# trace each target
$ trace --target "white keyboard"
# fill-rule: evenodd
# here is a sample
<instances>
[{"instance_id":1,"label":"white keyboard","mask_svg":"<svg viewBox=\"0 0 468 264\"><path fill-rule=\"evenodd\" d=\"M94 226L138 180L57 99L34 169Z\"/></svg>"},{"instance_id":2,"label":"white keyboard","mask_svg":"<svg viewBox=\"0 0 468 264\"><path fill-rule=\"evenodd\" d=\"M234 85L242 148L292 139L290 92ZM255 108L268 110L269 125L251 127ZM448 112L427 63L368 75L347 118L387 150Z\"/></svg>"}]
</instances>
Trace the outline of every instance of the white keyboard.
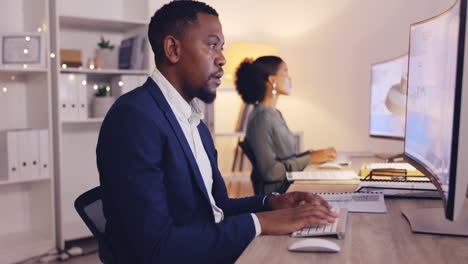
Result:
<instances>
[{"instance_id":1,"label":"white keyboard","mask_svg":"<svg viewBox=\"0 0 468 264\"><path fill-rule=\"evenodd\" d=\"M322 170L318 171L313 171L291 172L287 172L287 178L289 181L302 180L349 180L360 179L356 172L352 170L335 170L325 171Z\"/></svg>"},{"instance_id":2,"label":"white keyboard","mask_svg":"<svg viewBox=\"0 0 468 264\"><path fill-rule=\"evenodd\" d=\"M336 235L340 239L344 238L346 230L347 222L348 210L345 208L332 208L332 211L340 215L336 219L334 223L332 223L325 225L313 225L307 226L299 230L292 233L291 236L296 237L322 236L331 235Z\"/></svg>"},{"instance_id":3,"label":"white keyboard","mask_svg":"<svg viewBox=\"0 0 468 264\"><path fill-rule=\"evenodd\" d=\"M416 171L417 169L408 163L403 163L373 163L367 164L367 168L368 170L379 169L399 169L409 171Z\"/></svg>"},{"instance_id":4,"label":"white keyboard","mask_svg":"<svg viewBox=\"0 0 468 264\"><path fill-rule=\"evenodd\" d=\"M433 183L428 181L383 181L373 180L375 181L369 180L370 181L366 180L367 181L361 181L358 186L356 190L357 190L362 187L371 187L388 188L409 189L431 190L437 190L437 189Z\"/></svg>"}]
</instances>

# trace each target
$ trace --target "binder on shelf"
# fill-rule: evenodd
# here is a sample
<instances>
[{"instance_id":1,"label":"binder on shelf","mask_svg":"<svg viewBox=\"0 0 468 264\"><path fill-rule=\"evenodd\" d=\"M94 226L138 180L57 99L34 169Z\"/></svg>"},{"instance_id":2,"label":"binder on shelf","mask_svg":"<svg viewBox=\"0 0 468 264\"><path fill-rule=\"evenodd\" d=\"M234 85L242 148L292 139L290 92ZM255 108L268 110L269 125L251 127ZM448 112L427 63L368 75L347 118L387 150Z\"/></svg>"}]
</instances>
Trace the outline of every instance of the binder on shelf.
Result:
<instances>
[{"instance_id":1,"label":"binder on shelf","mask_svg":"<svg viewBox=\"0 0 468 264\"><path fill-rule=\"evenodd\" d=\"M87 120L88 118L88 107L89 109L88 95L87 76L83 74L77 74L75 79L74 86L76 90L76 97L77 115L76 113L77 120Z\"/></svg>"},{"instance_id":2,"label":"binder on shelf","mask_svg":"<svg viewBox=\"0 0 468 264\"><path fill-rule=\"evenodd\" d=\"M28 150L26 150L27 156L27 160L29 164L30 168L29 169L29 174L28 176L27 174L25 179L35 179L39 178L39 172L40 174L39 165L39 131L36 129L25 130L27 134Z\"/></svg>"},{"instance_id":3,"label":"binder on shelf","mask_svg":"<svg viewBox=\"0 0 468 264\"><path fill-rule=\"evenodd\" d=\"M130 69L131 62L132 50L134 40L133 36L132 38L129 38L122 40L119 49L119 61L118 59L119 65L119 69Z\"/></svg>"},{"instance_id":4,"label":"binder on shelf","mask_svg":"<svg viewBox=\"0 0 468 264\"><path fill-rule=\"evenodd\" d=\"M133 47L132 52L131 65L130 69L139 70L143 69L144 67L144 55L146 42L146 38L142 36L136 36L136 41L134 46Z\"/></svg>"},{"instance_id":5,"label":"binder on shelf","mask_svg":"<svg viewBox=\"0 0 468 264\"><path fill-rule=\"evenodd\" d=\"M88 107L89 107L87 91L87 78L85 74L61 73L59 79L59 94L60 112L61 120L67 121L82 120L86 120L88 117Z\"/></svg>"},{"instance_id":6,"label":"binder on shelf","mask_svg":"<svg viewBox=\"0 0 468 264\"><path fill-rule=\"evenodd\" d=\"M73 120L74 114L72 110L72 94L74 93L74 89L72 83L73 78L74 80L74 74L71 74L61 73L59 77L59 89L60 119L63 120L68 121Z\"/></svg>"},{"instance_id":7,"label":"binder on shelf","mask_svg":"<svg viewBox=\"0 0 468 264\"><path fill-rule=\"evenodd\" d=\"M28 138L29 134L27 130L18 130L17 132L16 130L18 142L19 172L19 176L20 174L19 180L24 180L28 179L31 174L31 167L29 161L29 145L28 147L29 142Z\"/></svg>"},{"instance_id":8,"label":"binder on shelf","mask_svg":"<svg viewBox=\"0 0 468 264\"><path fill-rule=\"evenodd\" d=\"M43 129L39 130L39 177L42 178L49 178L50 176L50 165L49 140L49 130L47 129Z\"/></svg>"},{"instance_id":9,"label":"binder on shelf","mask_svg":"<svg viewBox=\"0 0 468 264\"><path fill-rule=\"evenodd\" d=\"M19 160L19 146L18 135L16 131L1 131L0 134L0 181L15 181L20 179Z\"/></svg>"},{"instance_id":10,"label":"binder on shelf","mask_svg":"<svg viewBox=\"0 0 468 264\"><path fill-rule=\"evenodd\" d=\"M144 68L144 58L146 42L146 38L144 36L136 35L123 40L122 41L119 50L119 69L132 69L136 70Z\"/></svg>"}]
</instances>

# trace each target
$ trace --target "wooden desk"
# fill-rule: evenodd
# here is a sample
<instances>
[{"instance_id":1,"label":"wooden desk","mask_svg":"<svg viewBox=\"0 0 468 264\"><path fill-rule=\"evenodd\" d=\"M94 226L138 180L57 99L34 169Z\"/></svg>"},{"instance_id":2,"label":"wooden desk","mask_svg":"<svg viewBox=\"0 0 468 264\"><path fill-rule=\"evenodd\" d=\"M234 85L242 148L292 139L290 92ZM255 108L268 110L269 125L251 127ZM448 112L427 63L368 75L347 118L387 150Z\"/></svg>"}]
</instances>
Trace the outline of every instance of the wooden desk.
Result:
<instances>
[{"instance_id":1,"label":"wooden desk","mask_svg":"<svg viewBox=\"0 0 468 264\"><path fill-rule=\"evenodd\" d=\"M386 199L387 214L349 213L346 237L342 240L332 237L323 237L333 241L340 245L342 251L338 253L308 253L290 252L286 249L294 242L302 238L293 238L289 236L259 236L254 239L235 263L266 263L270 264L279 263L361 263L392 264L396 263L403 264L436 263L445 264L459 263L468 264L468 237L455 237L413 233L410 229L409 223L400 212L401 208L432 208L441 207L441 214L443 210L442 200L391 199ZM293 184L290 189L317 192L327 192L352 191L355 186L343 185L327 185ZM465 201L465 210L468 210L468 201Z\"/></svg>"}]
</instances>

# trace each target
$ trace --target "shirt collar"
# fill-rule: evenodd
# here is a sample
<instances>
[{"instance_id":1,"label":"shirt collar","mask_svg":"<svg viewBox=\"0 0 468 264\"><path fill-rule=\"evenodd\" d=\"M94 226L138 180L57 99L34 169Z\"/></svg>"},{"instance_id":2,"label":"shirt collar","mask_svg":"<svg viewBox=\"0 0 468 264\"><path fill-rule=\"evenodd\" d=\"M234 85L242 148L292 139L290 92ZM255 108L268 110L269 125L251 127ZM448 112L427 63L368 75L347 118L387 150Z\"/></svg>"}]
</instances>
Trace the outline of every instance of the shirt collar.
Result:
<instances>
[{"instance_id":1,"label":"shirt collar","mask_svg":"<svg viewBox=\"0 0 468 264\"><path fill-rule=\"evenodd\" d=\"M197 99L193 99L189 104L181 95L156 67L151 76L151 77L160 88L165 98L169 104L172 110L176 116L180 121L188 121L192 125L197 126L204 117L203 113L200 108L199 104L197 103Z\"/></svg>"}]
</instances>

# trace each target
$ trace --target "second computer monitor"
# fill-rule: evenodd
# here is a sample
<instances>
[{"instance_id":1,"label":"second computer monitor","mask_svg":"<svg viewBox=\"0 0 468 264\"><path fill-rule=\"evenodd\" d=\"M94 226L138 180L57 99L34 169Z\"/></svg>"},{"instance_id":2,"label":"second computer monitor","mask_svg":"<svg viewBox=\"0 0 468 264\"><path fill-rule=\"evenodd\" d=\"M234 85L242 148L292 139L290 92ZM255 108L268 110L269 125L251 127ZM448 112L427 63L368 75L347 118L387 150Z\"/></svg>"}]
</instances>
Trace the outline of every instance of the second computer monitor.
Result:
<instances>
[{"instance_id":1,"label":"second computer monitor","mask_svg":"<svg viewBox=\"0 0 468 264\"><path fill-rule=\"evenodd\" d=\"M438 16L412 25L410 31L410 47L409 76L405 149L405 158L433 180L443 198L447 219L455 219L463 210L468 182L468 75L467 68L468 64L466 30L467 20L467 0L459 0L450 9ZM468 229L467 223L463 223Z\"/></svg>"},{"instance_id":2,"label":"second computer monitor","mask_svg":"<svg viewBox=\"0 0 468 264\"><path fill-rule=\"evenodd\" d=\"M371 136L403 139L405 135L405 118L406 104L407 82L407 77L408 55L405 54L395 58L371 65L371 90L370 127L369 131Z\"/></svg>"}]
</instances>

